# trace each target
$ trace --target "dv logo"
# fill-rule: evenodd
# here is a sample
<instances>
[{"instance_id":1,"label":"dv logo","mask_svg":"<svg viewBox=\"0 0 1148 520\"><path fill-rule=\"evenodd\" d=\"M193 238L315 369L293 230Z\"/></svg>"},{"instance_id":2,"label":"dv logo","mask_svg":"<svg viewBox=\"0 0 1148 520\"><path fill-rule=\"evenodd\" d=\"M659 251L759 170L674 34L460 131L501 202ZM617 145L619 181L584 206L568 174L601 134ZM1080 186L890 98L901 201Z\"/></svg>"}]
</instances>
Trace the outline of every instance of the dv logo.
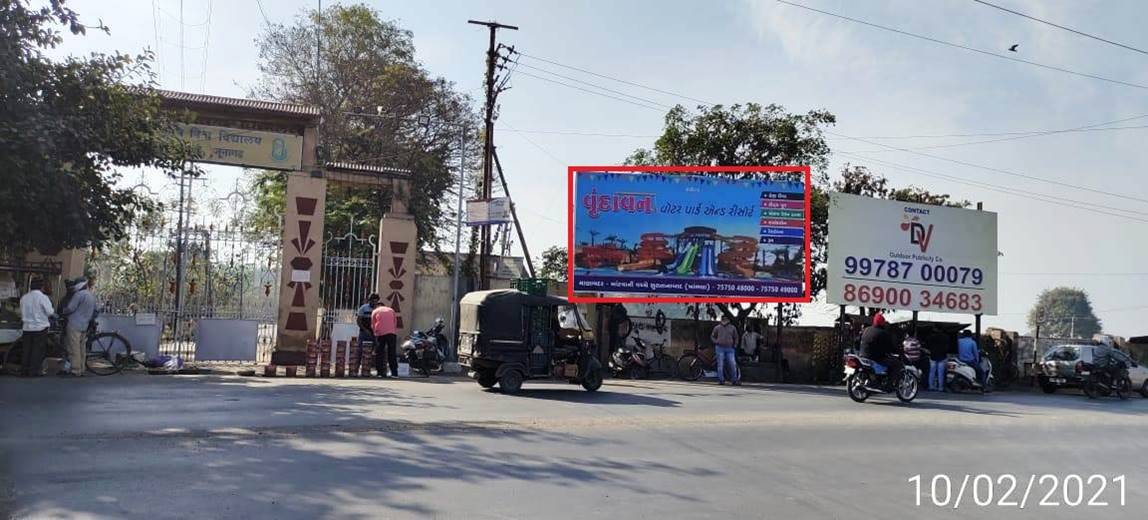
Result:
<instances>
[{"instance_id":1,"label":"dv logo","mask_svg":"<svg viewBox=\"0 0 1148 520\"><path fill-rule=\"evenodd\" d=\"M910 239L910 243L919 246L922 253L926 253L931 241L931 237L934 227L931 223L927 226L917 222L918 217L913 217L912 221L905 221L900 224L901 229L909 232Z\"/></svg>"}]
</instances>

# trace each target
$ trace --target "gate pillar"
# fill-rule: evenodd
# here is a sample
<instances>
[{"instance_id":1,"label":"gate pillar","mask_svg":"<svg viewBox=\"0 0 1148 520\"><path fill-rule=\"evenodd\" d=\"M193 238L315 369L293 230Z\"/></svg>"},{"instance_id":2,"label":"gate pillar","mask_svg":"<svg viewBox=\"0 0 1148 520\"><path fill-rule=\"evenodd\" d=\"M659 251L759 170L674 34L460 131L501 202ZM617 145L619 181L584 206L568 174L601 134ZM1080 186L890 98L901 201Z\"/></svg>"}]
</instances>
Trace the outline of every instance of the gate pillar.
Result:
<instances>
[{"instance_id":1,"label":"gate pillar","mask_svg":"<svg viewBox=\"0 0 1148 520\"><path fill-rule=\"evenodd\" d=\"M302 172L292 172L287 176L282 242L282 262L280 283L276 348L272 355L272 365L303 365L306 360L306 345L308 339L317 339L317 317L321 299L319 290L327 179L309 175Z\"/></svg>"},{"instance_id":2,"label":"gate pillar","mask_svg":"<svg viewBox=\"0 0 1148 520\"><path fill-rule=\"evenodd\" d=\"M396 315L397 335L401 340L411 330L414 306L414 288L418 250L417 229L414 217L407 213L402 205L395 204L391 207L400 211L387 213L380 221L378 265L378 280L377 291L384 304L394 309Z\"/></svg>"}]
</instances>

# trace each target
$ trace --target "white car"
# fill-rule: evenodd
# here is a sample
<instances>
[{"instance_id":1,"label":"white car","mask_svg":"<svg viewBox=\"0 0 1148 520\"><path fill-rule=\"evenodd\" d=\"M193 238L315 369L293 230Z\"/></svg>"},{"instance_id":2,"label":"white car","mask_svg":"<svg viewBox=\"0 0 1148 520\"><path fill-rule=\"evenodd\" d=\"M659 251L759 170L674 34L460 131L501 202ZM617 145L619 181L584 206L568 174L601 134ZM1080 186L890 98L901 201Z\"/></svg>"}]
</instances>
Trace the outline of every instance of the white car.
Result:
<instances>
[{"instance_id":1,"label":"white car","mask_svg":"<svg viewBox=\"0 0 1148 520\"><path fill-rule=\"evenodd\" d=\"M1078 387L1080 382L1078 364L1092 364L1095 345L1080 344L1056 345L1048 349L1041 364L1040 384L1045 393L1054 393L1058 388L1069 387ZM1112 354L1118 360L1123 361L1128 368L1128 373L1132 384L1132 388L1139 391L1143 397L1148 398L1148 367L1134 360L1125 352L1113 349Z\"/></svg>"}]
</instances>

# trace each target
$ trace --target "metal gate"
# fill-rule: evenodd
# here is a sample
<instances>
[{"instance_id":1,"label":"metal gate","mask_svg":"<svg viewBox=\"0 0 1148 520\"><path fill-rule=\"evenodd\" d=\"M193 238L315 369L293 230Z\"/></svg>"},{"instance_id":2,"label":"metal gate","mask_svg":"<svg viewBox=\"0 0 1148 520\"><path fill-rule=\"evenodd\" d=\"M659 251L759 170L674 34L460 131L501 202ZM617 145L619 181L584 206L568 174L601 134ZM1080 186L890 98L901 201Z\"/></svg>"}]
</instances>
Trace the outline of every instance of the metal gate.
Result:
<instances>
[{"instance_id":1,"label":"metal gate","mask_svg":"<svg viewBox=\"0 0 1148 520\"><path fill-rule=\"evenodd\" d=\"M274 230L255 231L249 224L253 203L238 187L224 197L191 197L192 180L180 179L180 203L174 208L149 214L139 220L128 236L93 255L91 266L96 281L94 290L102 305L102 313L111 328L132 332L133 349L156 354L178 355L189 361L195 360L199 335L241 324L246 336L238 339L255 346L254 361L266 362L275 343L280 267L280 233ZM160 195L141 184L137 189L146 190L158 200ZM222 337L216 331L212 338Z\"/></svg>"},{"instance_id":2,"label":"metal gate","mask_svg":"<svg viewBox=\"0 0 1148 520\"><path fill-rule=\"evenodd\" d=\"M321 328L321 338L332 338L336 324L355 324L355 312L376 289L378 278L377 267L378 247L374 235L359 237L352 229L342 236L329 235L324 245L320 283L324 319Z\"/></svg>"}]
</instances>

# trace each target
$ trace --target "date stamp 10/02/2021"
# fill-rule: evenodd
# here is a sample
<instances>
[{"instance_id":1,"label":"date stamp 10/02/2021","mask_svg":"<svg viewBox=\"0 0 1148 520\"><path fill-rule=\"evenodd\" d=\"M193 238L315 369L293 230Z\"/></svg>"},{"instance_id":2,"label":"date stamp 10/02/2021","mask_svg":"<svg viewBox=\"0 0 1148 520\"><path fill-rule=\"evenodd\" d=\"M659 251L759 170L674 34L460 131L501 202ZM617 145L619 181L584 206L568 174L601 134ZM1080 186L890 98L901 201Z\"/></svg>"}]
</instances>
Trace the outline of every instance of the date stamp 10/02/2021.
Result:
<instances>
[{"instance_id":1,"label":"date stamp 10/02/2021","mask_svg":"<svg viewBox=\"0 0 1148 520\"><path fill-rule=\"evenodd\" d=\"M996 475L980 474L922 476L918 474L909 478L908 483L913 491L916 506L958 509L962 507L1038 508L1047 507L1126 507L1126 475L1088 475L1070 474L1066 475L1040 474L1023 475L1003 474Z\"/></svg>"}]
</instances>

